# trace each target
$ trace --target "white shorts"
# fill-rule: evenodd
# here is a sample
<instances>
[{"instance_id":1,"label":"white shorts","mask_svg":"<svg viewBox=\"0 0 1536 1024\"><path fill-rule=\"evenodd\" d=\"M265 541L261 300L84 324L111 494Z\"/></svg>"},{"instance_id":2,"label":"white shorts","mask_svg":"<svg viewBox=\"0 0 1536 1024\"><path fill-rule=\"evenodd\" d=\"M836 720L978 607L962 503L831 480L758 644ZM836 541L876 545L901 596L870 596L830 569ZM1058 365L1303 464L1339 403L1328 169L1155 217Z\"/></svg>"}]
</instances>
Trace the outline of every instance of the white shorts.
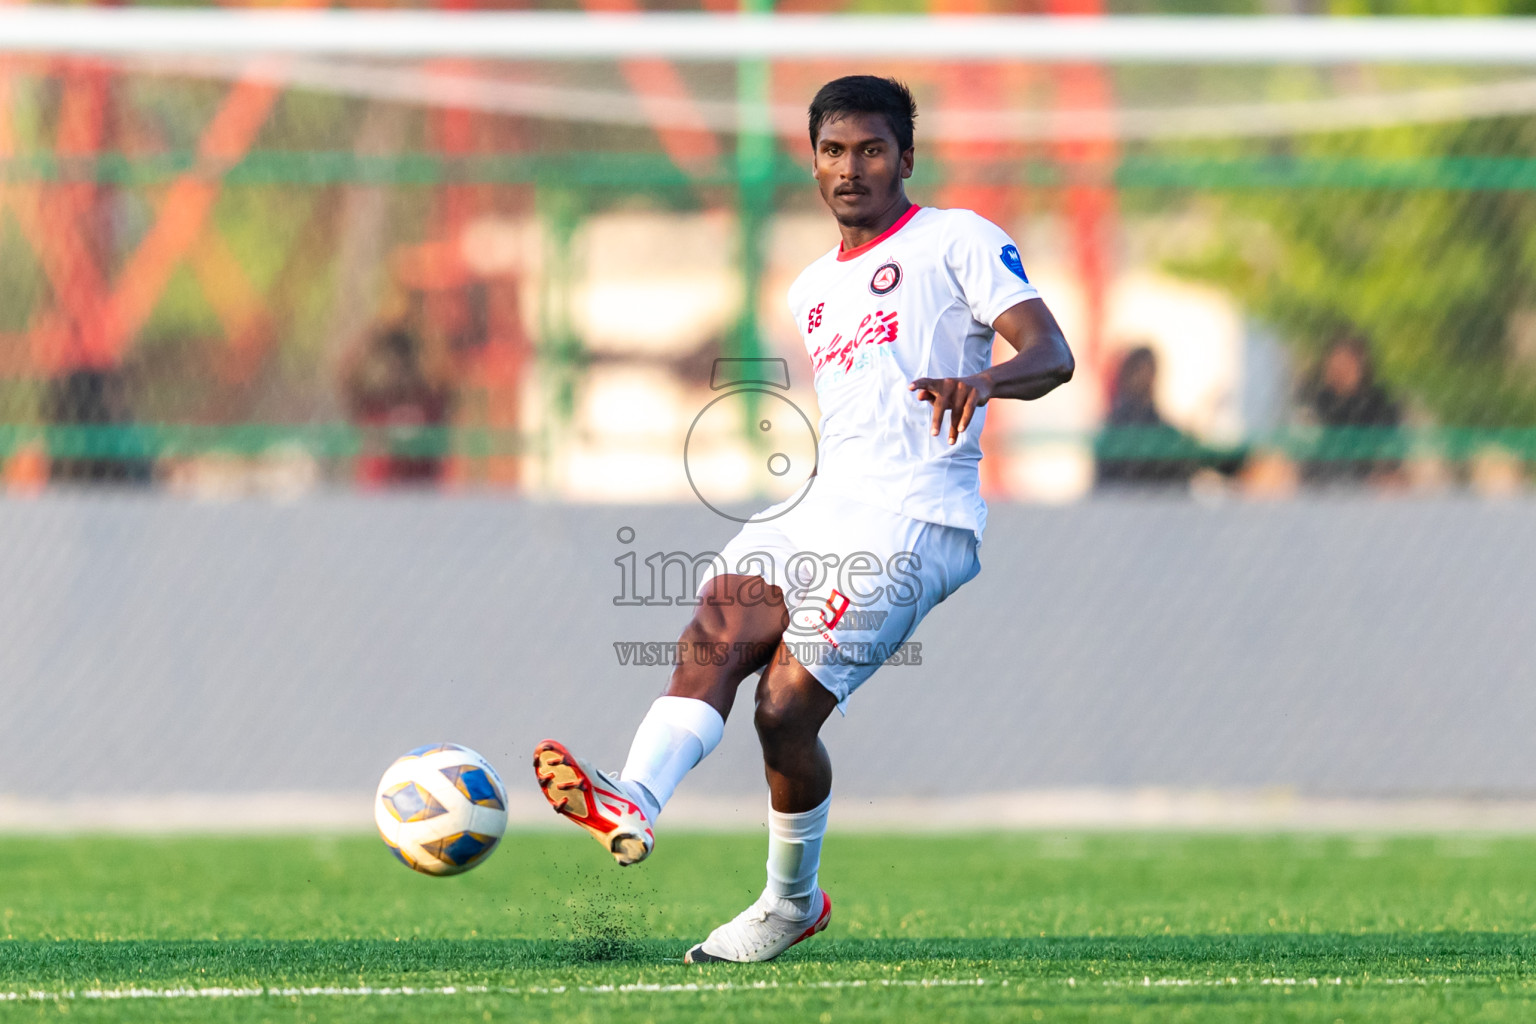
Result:
<instances>
[{"instance_id":1,"label":"white shorts","mask_svg":"<svg viewBox=\"0 0 1536 1024\"><path fill-rule=\"evenodd\" d=\"M917 520L860 502L814 484L797 506L782 512L789 501L765 510L746 523L702 577L699 591L718 573L758 576L781 589L792 616L783 641L795 658L845 706L848 696L883 664L920 664L920 650L905 643L927 613L980 571L976 536L971 530Z\"/></svg>"}]
</instances>

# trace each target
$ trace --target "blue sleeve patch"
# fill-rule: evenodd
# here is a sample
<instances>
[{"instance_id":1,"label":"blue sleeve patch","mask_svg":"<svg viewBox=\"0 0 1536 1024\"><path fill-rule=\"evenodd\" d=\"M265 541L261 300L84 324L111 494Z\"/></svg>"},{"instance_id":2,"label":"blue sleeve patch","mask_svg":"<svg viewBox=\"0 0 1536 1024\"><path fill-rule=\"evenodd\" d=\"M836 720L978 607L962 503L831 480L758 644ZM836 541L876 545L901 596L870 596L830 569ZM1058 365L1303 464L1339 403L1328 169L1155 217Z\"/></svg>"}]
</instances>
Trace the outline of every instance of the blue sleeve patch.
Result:
<instances>
[{"instance_id":1,"label":"blue sleeve patch","mask_svg":"<svg viewBox=\"0 0 1536 1024\"><path fill-rule=\"evenodd\" d=\"M1003 247L1000 254L1000 258L1005 267L1012 273L1026 283L1030 282L1024 270L1019 252L1014 245L1010 244Z\"/></svg>"}]
</instances>

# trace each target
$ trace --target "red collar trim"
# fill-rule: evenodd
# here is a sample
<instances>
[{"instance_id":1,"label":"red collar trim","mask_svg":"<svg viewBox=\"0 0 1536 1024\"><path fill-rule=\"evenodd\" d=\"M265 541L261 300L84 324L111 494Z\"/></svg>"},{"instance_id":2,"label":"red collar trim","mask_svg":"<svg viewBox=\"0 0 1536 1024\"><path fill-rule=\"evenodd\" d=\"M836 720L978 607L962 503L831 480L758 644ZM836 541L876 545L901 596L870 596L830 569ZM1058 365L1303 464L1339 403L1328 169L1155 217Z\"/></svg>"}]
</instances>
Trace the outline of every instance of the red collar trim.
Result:
<instances>
[{"instance_id":1,"label":"red collar trim","mask_svg":"<svg viewBox=\"0 0 1536 1024\"><path fill-rule=\"evenodd\" d=\"M877 237L852 249L843 249L840 243L837 261L847 261L857 258L893 235L909 222L921 208L918 204L913 204L887 229Z\"/></svg>"}]
</instances>

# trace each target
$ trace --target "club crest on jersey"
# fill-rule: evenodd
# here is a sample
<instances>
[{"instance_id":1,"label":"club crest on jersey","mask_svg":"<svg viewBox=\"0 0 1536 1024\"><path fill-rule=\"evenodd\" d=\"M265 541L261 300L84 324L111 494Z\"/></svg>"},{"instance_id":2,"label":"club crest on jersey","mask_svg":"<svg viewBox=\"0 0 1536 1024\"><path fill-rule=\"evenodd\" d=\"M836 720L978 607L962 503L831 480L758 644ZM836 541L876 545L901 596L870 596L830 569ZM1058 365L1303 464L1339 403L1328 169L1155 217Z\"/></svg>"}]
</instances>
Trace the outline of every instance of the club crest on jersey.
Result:
<instances>
[{"instance_id":1,"label":"club crest on jersey","mask_svg":"<svg viewBox=\"0 0 1536 1024\"><path fill-rule=\"evenodd\" d=\"M873 294L881 296L888 294L900 285L902 278L902 270L899 264L893 260L880 266L874 273L869 285L869 289Z\"/></svg>"},{"instance_id":2,"label":"club crest on jersey","mask_svg":"<svg viewBox=\"0 0 1536 1024\"><path fill-rule=\"evenodd\" d=\"M1002 247L1000 254L1001 261L1008 270L1026 283L1029 283L1019 252L1014 245L1009 244Z\"/></svg>"}]
</instances>

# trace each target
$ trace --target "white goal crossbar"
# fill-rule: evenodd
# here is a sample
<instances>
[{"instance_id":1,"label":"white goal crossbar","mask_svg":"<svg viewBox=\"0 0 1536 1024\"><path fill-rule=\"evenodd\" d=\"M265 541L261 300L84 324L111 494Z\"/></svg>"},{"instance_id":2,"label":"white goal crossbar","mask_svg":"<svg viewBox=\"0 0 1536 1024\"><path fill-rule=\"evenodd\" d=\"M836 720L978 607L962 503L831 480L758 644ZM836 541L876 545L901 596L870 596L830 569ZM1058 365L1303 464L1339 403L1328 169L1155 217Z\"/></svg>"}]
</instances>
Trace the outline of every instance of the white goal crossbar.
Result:
<instances>
[{"instance_id":1,"label":"white goal crossbar","mask_svg":"<svg viewBox=\"0 0 1536 1024\"><path fill-rule=\"evenodd\" d=\"M862 58L1207 64L1321 64L1367 62L1536 66L1536 18L1152 17L624 14L346 10L317 11L26 6L0 6L0 53L275 55L337 55L409 58L468 57L535 60L646 57L693 60Z\"/></svg>"}]
</instances>

